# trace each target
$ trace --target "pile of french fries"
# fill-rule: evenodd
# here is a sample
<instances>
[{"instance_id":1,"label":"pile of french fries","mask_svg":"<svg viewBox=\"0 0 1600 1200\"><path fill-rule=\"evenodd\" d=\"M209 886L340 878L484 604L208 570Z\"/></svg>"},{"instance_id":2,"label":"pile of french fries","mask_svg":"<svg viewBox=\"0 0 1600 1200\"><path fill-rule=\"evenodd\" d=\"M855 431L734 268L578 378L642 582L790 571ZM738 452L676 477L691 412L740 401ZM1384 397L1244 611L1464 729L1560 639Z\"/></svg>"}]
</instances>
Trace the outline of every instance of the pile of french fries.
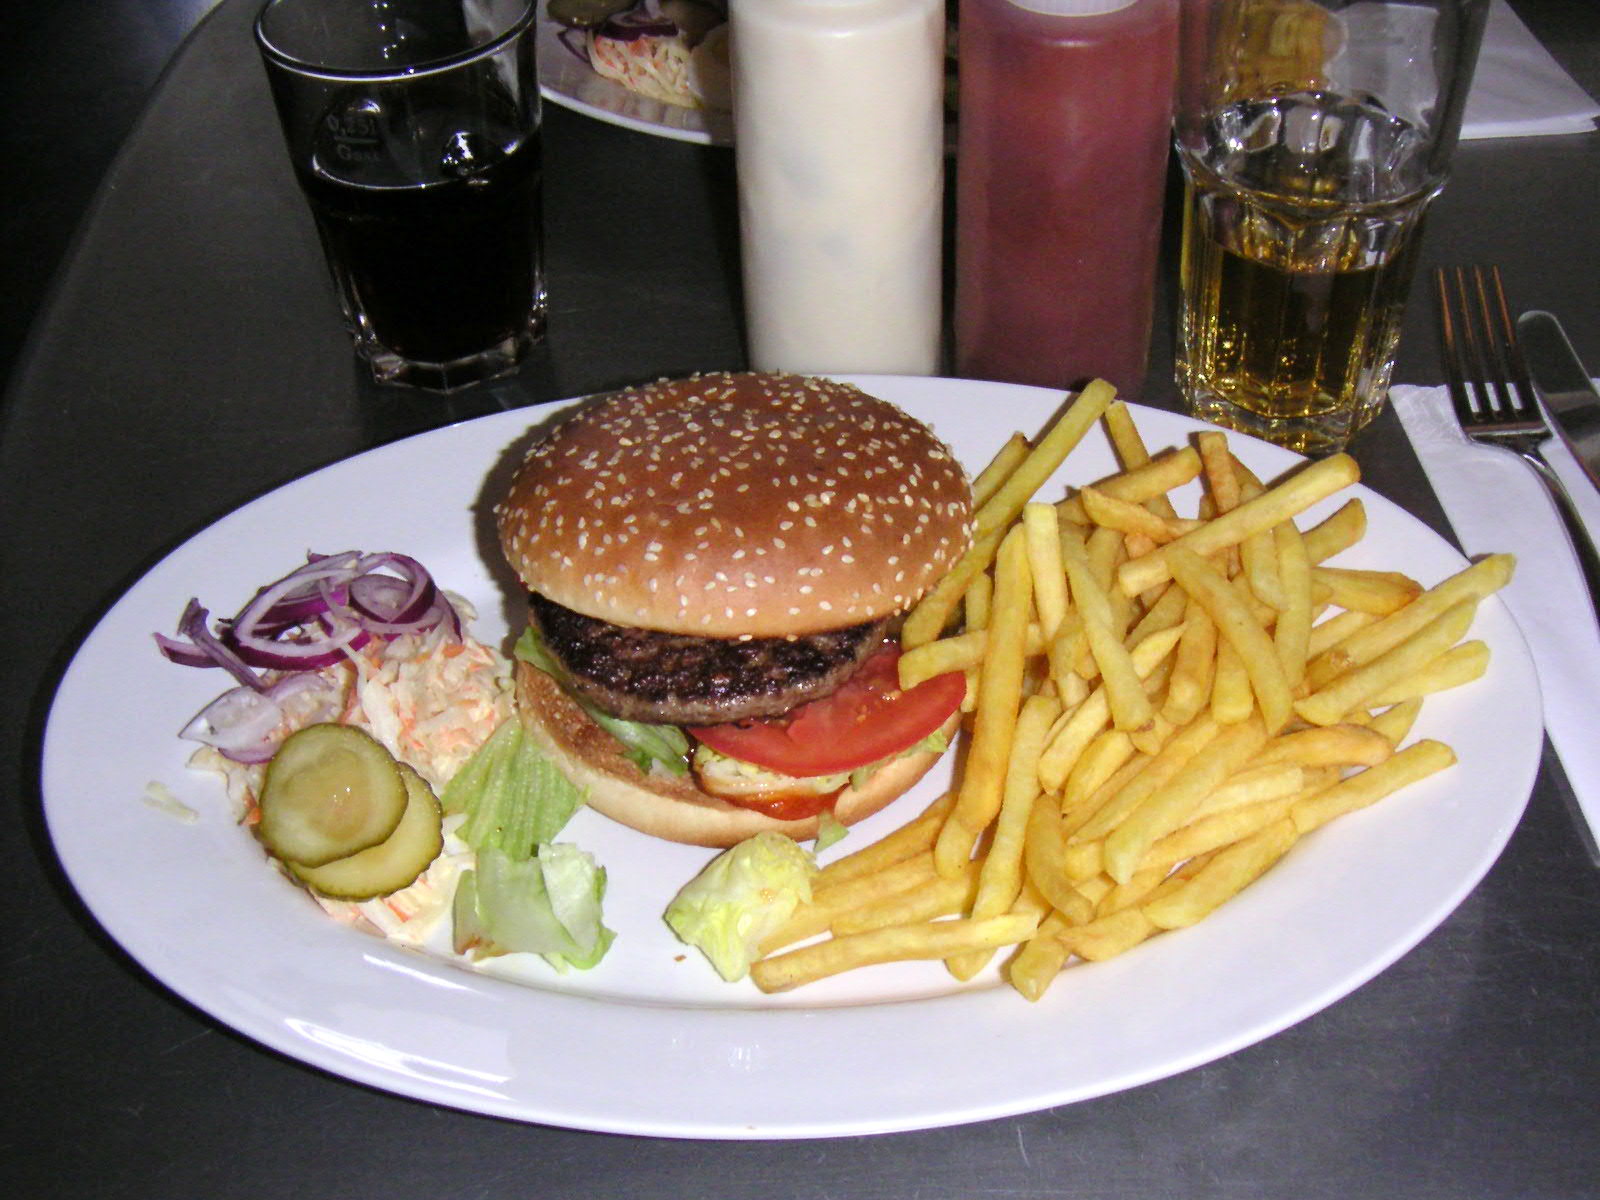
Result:
<instances>
[{"instance_id":1,"label":"pile of french fries","mask_svg":"<svg viewBox=\"0 0 1600 1200\"><path fill-rule=\"evenodd\" d=\"M1510 581L1514 558L1494 554L1428 589L1399 573L1322 566L1363 537L1367 518L1358 497L1303 531L1294 518L1358 480L1354 459L1334 454L1266 486L1236 459L1220 431L1151 457L1110 385L1092 383L1033 446L1016 434L975 482L975 544L948 577L909 614L902 633L901 686L957 669L967 673L968 743L955 788L908 825L821 870L811 899L765 945L751 976L764 991L782 991L862 964L940 958L957 979L970 979L1007 946L1006 979L1035 1000L1071 960L1104 961L1161 932L1195 924L1268 870L1301 836L1454 763L1452 749L1433 739L1406 741L1425 695L1473 681L1487 670L1488 647L1464 638L1479 602ZM1034 496L1096 423L1104 423L1122 471L1053 503ZM1179 517L1167 493L1200 479L1202 496L1195 517Z\"/></svg>"}]
</instances>

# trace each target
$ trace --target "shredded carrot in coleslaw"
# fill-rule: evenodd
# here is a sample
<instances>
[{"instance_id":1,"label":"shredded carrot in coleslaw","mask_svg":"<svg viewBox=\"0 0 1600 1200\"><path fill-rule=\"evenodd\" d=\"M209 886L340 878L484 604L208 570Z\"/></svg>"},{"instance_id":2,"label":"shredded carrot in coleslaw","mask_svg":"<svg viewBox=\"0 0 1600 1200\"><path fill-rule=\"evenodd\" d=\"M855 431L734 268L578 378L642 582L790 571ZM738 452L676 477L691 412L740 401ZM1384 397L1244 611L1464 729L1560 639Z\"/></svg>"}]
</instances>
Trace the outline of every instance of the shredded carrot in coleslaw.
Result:
<instances>
[{"instance_id":1,"label":"shredded carrot in coleslaw","mask_svg":"<svg viewBox=\"0 0 1600 1200\"><path fill-rule=\"evenodd\" d=\"M371 641L359 650L347 651L348 661L322 669L325 687L297 693L284 702L285 718L273 735L275 744L309 724L332 721L359 726L380 741L396 758L417 770L437 792L513 711L510 664L497 650L464 634L458 641L442 624L426 632ZM419 942L448 910L458 876L474 860L471 851L452 834L460 819L445 822L445 851L413 884L386 897L360 902L314 897L333 917L400 941ZM220 774L244 824L254 824L259 818L257 798L265 775L265 764L241 764L204 745L191 756L189 766ZM465 623L477 616L471 605L453 593L450 597Z\"/></svg>"}]
</instances>

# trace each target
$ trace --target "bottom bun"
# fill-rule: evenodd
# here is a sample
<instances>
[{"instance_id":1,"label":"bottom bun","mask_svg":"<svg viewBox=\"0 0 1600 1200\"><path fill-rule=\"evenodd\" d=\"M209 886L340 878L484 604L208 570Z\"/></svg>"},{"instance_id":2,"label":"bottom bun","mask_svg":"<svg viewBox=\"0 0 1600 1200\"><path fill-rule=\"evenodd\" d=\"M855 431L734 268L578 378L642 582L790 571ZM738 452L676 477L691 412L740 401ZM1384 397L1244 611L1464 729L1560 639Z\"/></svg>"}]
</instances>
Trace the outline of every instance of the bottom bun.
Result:
<instances>
[{"instance_id":1,"label":"bottom bun","mask_svg":"<svg viewBox=\"0 0 1600 1200\"><path fill-rule=\"evenodd\" d=\"M517 708L524 729L550 754L559 770L587 793L588 806L619 822L653 836L685 844L725 848L768 829L801 841L816 837L820 818L784 821L726 802L695 787L692 775L677 776L658 771L645 775L622 751L620 744L588 717L549 675L521 661L516 664ZM941 755L925 751L891 760L872 774L861 787L847 787L836 799L833 815L845 825L852 824L874 814L916 784ZM957 712L942 730L952 736L961 717Z\"/></svg>"}]
</instances>

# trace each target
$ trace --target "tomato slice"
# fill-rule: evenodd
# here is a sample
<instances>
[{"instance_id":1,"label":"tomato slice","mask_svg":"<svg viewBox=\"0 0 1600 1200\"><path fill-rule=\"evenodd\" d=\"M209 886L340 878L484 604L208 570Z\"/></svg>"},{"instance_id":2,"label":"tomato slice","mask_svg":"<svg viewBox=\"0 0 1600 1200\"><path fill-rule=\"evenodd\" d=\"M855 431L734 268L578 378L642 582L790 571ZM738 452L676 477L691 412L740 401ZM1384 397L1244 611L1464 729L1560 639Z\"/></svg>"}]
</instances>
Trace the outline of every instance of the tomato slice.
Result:
<instances>
[{"instance_id":1,"label":"tomato slice","mask_svg":"<svg viewBox=\"0 0 1600 1200\"><path fill-rule=\"evenodd\" d=\"M930 679L905 692L898 687L899 646L891 642L874 652L836 693L800 706L784 717L689 728L689 732L714 750L731 757L792 776L805 777L845 772L889 757L912 746L941 727L958 710L965 692L965 676L957 671Z\"/></svg>"}]
</instances>

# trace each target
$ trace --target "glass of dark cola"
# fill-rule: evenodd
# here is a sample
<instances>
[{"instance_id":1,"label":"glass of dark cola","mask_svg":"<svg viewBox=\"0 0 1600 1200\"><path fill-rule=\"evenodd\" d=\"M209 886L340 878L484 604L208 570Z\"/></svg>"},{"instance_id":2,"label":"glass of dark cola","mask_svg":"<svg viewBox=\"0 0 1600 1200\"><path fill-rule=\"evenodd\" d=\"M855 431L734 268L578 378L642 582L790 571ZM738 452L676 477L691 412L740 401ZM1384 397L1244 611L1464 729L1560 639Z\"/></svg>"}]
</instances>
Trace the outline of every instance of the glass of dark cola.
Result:
<instances>
[{"instance_id":1,"label":"glass of dark cola","mask_svg":"<svg viewBox=\"0 0 1600 1200\"><path fill-rule=\"evenodd\" d=\"M312 210L356 349L379 381L447 392L515 369L543 334L546 312L541 243L540 105L535 62L535 0L268 0L254 27L296 175Z\"/></svg>"}]
</instances>

